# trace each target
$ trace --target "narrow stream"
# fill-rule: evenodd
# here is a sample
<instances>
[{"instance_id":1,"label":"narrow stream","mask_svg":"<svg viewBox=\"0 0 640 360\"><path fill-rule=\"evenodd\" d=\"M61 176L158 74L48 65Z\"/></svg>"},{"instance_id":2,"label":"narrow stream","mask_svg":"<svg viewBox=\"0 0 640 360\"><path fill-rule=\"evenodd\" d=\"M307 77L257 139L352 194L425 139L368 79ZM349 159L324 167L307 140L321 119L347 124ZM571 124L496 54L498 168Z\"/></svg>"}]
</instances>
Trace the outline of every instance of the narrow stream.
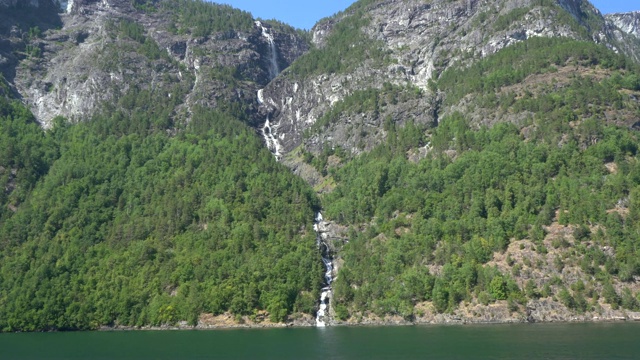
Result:
<instances>
[{"instance_id":1,"label":"narrow stream","mask_svg":"<svg viewBox=\"0 0 640 360\"><path fill-rule=\"evenodd\" d=\"M333 280L333 261L329 247L322 237L322 228L324 220L321 213L317 212L314 224L314 229L316 233L317 246L321 252L322 260L326 270L324 278L325 278L325 285L322 289L319 308L316 317L316 327L325 327L329 318L329 310L332 293L331 285Z\"/></svg>"}]
</instances>

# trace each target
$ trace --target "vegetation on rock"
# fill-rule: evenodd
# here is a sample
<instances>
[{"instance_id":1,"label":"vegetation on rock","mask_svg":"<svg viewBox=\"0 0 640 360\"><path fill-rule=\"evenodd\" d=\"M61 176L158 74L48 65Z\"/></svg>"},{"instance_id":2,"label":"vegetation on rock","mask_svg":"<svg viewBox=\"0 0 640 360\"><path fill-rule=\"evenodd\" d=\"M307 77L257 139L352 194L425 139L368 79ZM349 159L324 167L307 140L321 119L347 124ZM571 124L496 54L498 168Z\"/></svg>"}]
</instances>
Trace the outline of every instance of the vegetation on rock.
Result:
<instances>
[{"instance_id":1,"label":"vegetation on rock","mask_svg":"<svg viewBox=\"0 0 640 360\"><path fill-rule=\"evenodd\" d=\"M365 62L370 62L372 66L379 66L390 61L388 54L384 49L381 42L370 39L362 33L362 28L370 22L366 14L361 8L336 24L328 38L325 46L313 49L296 61L287 72L302 78L312 75L325 74L344 73L354 69Z\"/></svg>"},{"instance_id":2,"label":"vegetation on rock","mask_svg":"<svg viewBox=\"0 0 640 360\"><path fill-rule=\"evenodd\" d=\"M435 129L420 129L412 125L401 129L390 127L386 143L369 153L350 160L348 156L329 171L338 185L333 192L323 197L326 217L350 226L349 241L340 252L343 264L334 286L335 296L342 317L366 315L370 310L379 316L399 315L411 320L416 314L415 305L429 300L439 312L454 311L462 301L486 303L508 299L515 309L540 296L556 296L565 306L578 312L597 311L600 297L616 308L621 305L621 292L626 293L628 310L638 310L638 290L633 285L640 272L637 249L637 224L635 220L640 170L637 158L640 141L634 131L605 122L605 111L623 107L638 115L638 104L624 100L626 90L637 90L637 65L600 46L574 41L547 39L534 39L504 50L467 68L448 70L437 85L447 96L447 104L455 104L467 94L473 94L478 104L514 112L527 111L534 115L524 124L499 123L490 128L470 123L466 115L456 112L442 119ZM527 283L532 277L521 272L513 259L503 269L495 265L495 254L504 254L511 244L529 242L537 254L547 254L547 228L554 224L573 229L573 250L555 258L555 269L544 270L562 277ZM495 97L503 87L519 83L532 74L543 73L553 67L584 62L607 71L608 77L599 80L576 76L568 85L512 100L506 103L502 97ZM574 280L562 280L564 266L580 268L586 286L569 287ZM428 148L428 156L417 163L407 160L407 150ZM562 239L553 238L554 247L562 247ZM534 271L538 265L528 263L526 271ZM486 105L486 97L493 95L494 102ZM613 211L622 205L629 213Z\"/></svg>"}]
</instances>

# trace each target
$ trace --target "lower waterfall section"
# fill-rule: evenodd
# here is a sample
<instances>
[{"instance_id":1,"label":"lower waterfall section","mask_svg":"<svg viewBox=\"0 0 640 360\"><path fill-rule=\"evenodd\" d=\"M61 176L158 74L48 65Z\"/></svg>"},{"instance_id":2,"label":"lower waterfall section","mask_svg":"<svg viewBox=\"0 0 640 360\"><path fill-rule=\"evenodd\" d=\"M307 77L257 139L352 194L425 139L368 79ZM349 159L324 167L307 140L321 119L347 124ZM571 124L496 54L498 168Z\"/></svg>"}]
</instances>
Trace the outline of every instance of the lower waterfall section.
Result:
<instances>
[{"instance_id":1,"label":"lower waterfall section","mask_svg":"<svg viewBox=\"0 0 640 360\"><path fill-rule=\"evenodd\" d=\"M332 290L331 285L333 281L333 260L329 246L323 239L321 228L324 221L321 213L318 212L314 220L314 229L316 233L317 246L321 252L322 260L326 270L324 277L325 282L321 294L319 308L316 317L316 327L325 327L329 319L330 303L332 295Z\"/></svg>"},{"instance_id":2,"label":"lower waterfall section","mask_svg":"<svg viewBox=\"0 0 640 360\"><path fill-rule=\"evenodd\" d=\"M268 148L272 153L275 156L276 160L280 160L281 156L281 146L277 138L277 125L270 123L269 117L267 117L266 121L261 130L263 137Z\"/></svg>"},{"instance_id":3,"label":"lower waterfall section","mask_svg":"<svg viewBox=\"0 0 640 360\"><path fill-rule=\"evenodd\" d=\"M270 122L269 116L268 115L264 124L261 129L261 132L264 140L267 147L275 157L278 162L281 158L281 150L282 146L278 140L277 133L278 125ZM264 89L260 89L257 94L258 103L261 105L265 105L264 94Z\"/></svg>"}]
</instances>

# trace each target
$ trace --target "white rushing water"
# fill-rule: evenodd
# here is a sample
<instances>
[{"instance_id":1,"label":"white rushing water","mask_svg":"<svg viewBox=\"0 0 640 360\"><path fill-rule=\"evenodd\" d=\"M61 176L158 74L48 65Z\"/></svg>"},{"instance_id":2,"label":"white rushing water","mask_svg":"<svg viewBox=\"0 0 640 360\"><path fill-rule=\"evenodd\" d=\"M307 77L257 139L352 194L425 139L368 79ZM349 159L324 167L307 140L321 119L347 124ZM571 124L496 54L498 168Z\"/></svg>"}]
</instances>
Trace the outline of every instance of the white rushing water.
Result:
<instances>
[{"instance_id":1,"label":"white rushing water","mask_svg":"<svg viewBox=\"0 0 640 360\"><path fill-rule=\"evenodd\" d=\"M274 39L272 35L264 25L259 21L255 21L255 25L262 29L262 36L266 39L268 43L270 48L269 55L270 62L269 71L270 79L275 78L280 72L280 71L277 59L277 51Z\"/></svg>"},{"instance_id":2,"label":"white rushing water","mask_svg":"<svg viewBox=\"0 0 640 360\"><path fill-rule=\"evenodd\" d=\"M271 124L268 115L266 121L261 130L262 130L263 137L265 141L268 148L276 158L276 160L280 160L281 156L281 145L278 140L277 135L277 131L278 127L277 124Z\"/></svg>"},{"instance_id":3,"label":"white rushing water","mask_svg":"<svg viewBox=\"0 0 640 360\"><path fill-rule=\"evenodd\" d=\"M258 90L257 96L259 104L264 104L264 89L259 89L261 90Z\"/></svg>"},{"instance_id":4,"label":"white rushing water","mask_svg":"<svg viewBox=\"0 0 640 360\"><path fill-rule=\"evenodd\" d=\"M265 123L261 129L262 135L268 148L276 158L276 160L280 160L281 156L281 149L282 147L278 139L277 131L278 129L278 124L274 124L270 122L269 116L267 116ZM267 41L269 45L269 79L271 80L277 76L280 72L277 59L277 50L273 36L269 32L267 28L259 21L255 21L255 25L261 29L262 35ZM264 90L260 89L257 94L259 104L265 104L264 94Z\"/></svg>"},{"instance_id":5,"label":"white rushing water","mask_svg":"<svg viewBox=\"0 0 640 360\"><path fill-rule=\"evenodd\" d=\"M317 246L321 252L322 260L326 269L325 276L325 285L322 289L319 308L316 317L316 327L325 327L328 318L330 301L332 293L331 284L333 280L333 264L329 248L321 234L320 227L323 220L322 214L318 211L314 223L314 229L316 232Z\"/></svg>"}]
</instances>

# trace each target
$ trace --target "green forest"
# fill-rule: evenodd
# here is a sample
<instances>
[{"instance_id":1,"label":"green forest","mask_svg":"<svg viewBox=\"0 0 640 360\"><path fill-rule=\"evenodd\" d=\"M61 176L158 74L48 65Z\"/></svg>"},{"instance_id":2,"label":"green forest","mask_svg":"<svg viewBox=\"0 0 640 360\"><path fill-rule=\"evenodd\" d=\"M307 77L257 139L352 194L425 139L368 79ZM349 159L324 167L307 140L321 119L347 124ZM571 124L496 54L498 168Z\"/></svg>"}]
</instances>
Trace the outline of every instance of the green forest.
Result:
<instances>
[{"instance_id":1,"label":"green forest","mask_svg":"<svg viewBox=\"0 0 640 360\"><path fill-rule=\"evenodd\" d=\"M582 226L584 246L579 246L577 257L585 256L584 268L604 285L614 276L628 282L640 273L638 258L638 197L640 193L640 167L636 159L639 141L630 131L613 127L602 127L598 143L586 150L581 150L576 137L563 147L526 141L513 124L502 124L473 131L460 113L444 120L433 134L433 156L414 164L405 159L405 147L396 144L399 135L393 134L388 143L334 171L333 175L339 186L323 199L326 217L352 225L349 241L342 251L345 263L334 286L335 294L345 317L347 309L354 313L373 311L379 315L396 314L411 319L414 305L421 301L432 301L439 312L454 310L461 301L477 298L487 301L505 300L522 305L540 289L527 293L513 282L509 274L502 274L494 268L484 266L496 252L503 252L511 241L526 238L532 240L538 252L545 252L543 227L556 220L567 225L602 224L606 230L593 234ZM608 258L601 253L589 261L593 249L586 245L591 242L615 247L616 258ZM606 211L623 198L630 198L630 216L626 218ZM429 273L427 263L443 266L440 277ZM604 166L614 160L621 171L611 175ZM457 148L457 156L454 161L441 149ZM364 231L357 230L362 223L373 224ZM554 219L556 209L562 214L559 219ZM634 300L632 310L638 306Z\"/></svg>"},{"instance_id":2,"label":"green forest","mask_svg":"<svg viewBox=\"0 0 640 360\"><path fill-rule=\"evenodd\" d=\"M368 25L370 21L364 6L367 2L359 1L351 7L353 13L338 22L326 40L326 45L320 48L313 48L294 63L284 72L289 76L304 78L313 75L323 74L345 73L366 62L375 68L391 62L388 51L384 50L384 43L369 38L363 34L362 28Z\"/></svg>"},{"instance_id":3,"label":"green forest","mask_svg":"<svg viewBox=\"0 0 640 360\"><path fill-rule=\"evenodd\" d=\"M434 129L410 123L401 129L386 123L387 141L370 152L352 159L343 154L342 166L324 169L338 185L334 191L322 197L325 217L350 226L349 241L340 252L344 264L334 285L337 315L342 319L374 313L379 316L399 315L410 321L416 315L415 304L430 300L438 312L452 312L463 302L477 301L484 304L507 299L510 309L517 310L531 299L552 296L576 312L597 311L600 296L614 308L639 309L640 293L634 293L627 287L617 292L611 284L617 280L631 284L640 273L638 255L638 221L640 193L640 165L637 158L640 141L635 131L603 121L606 111L626 111L637 118L640 114L637 103L626 101L624 91L638 90L638 66L601 46L571 40L553 39L532 39L497 53L467 68L446 70L434 86L446 94L445 104L453 105L470 93L478 106L504 110L507 114L527 111L532 114L525 124L500 123L490 127L473 123L463 114L456 112L444 117ZM546 255L545 228L554 222L574 228L575 245L569 258L556 258L557 268L574 264L591 278L590 282L568 288L555 276L539 287L532 281L520 287L514 279L520 273L502 273L496 267L486 265L496 253L504 253L510 243L524 239L532 241L536 252ZM552 71L555 66L582 66L606 70L610 76L596 80L588 76L575 76L562 86L542 86L542 91L521 96L501 91L503 87L522 82L528 76ZM416 163L407 159L407 151L421 147L430 149L426 158ZM612 211L621 202L628 204L629 216ZM614 248L614 256L604 254L601 248ZM430 272L429 266L441 268L438 274ZM616 172L608 170L607 165L616 164ZM308 160L316 165L322 156ZM533 129L525 134L521 130L525 127ZM569 246L553 242L560 248Z\"/></svg>"},{"instance_id":4,"label":"green forest","mask_svg":"<svg viewBox=\"0 0 640 360\"><path fill-rule=\"evenodd\" d=\"M336 240L338 273L332 285L332 306L338 321L395 315L409 321L421 316L420 304L430 303L437 313L452 314L464 304L505 304L510 311L523 313L531 299L552 298L578 314L600 311L602 303L617 309L640 311L640 293L635 285L640 274L640 139L637 129L640 113L640 65L600 44L561 38L531 38L481 59L463 58L453 67L438 66L428 89L388 82L348 93L304 131L303 143L353 114L386 115L377 131L383 141L369 152L354 155L344 147L327 145L317 154L300 145L297 160L313 166L323 181L336 186L321 195L268 151L250 113L258 105L245 102L258 88L235 67L206 62L195 71L172 57L140 22L125 17L107 22L104 31L112 42L100 49L97 65L107 72L121 68L122 59L134 59L144 66L171 69L154 85L123 85L111 101L79 123L58 116L45 131L25 104L14 96L15 90L0 75L0 332L91 330L105 327L196 326L204 314L230 314L236 322L268 316L271 322L282 323L316 314L325 272L313 225L316 212L345 230L345 239ZM323 74L347 74L363 64L377 72L394 61L386 43L366 37L361 29L372 22L366 11L374 1L362 0L326 21L336 21L324 44L300 57L282 76L300 80ZM131 0L142 15L170 14L165 33L190 38L238 41L238 33L255 30L251 13L198 0ZM431 100L437 103L434 122L424 124L383 111L400 103ZM585 38L598 19L587 17L581 25L551 0L538 1ZM192 98L199 80L223 83L210 95L217 107L208 109ZM540 259L514 259L512 249L533 250L536 256L551 256L549 276L536 283L530 269L548 270ZM498 17L493 30L505 31L528 14L529 9L516 9ZM548 239L553 225L571 233L567 238ZM43 39L47 32L31 26L27 40ZM560 278L568 267L580 272L570 283ZM268 24L290 35L297 32L276 20ZM247 46L241 55L261 57ZM310 42L311 34L297 29L302 38ZM485 13L476 21L483 22L496 14ZM502 255L508 271L497 263Z\"/></svg>"},{"instance_id":5,"label":"green forest","mask_svg":"<svg viewBox=\"0 0 640 360\"><path fill-rule=\"evenodd\" d=\"M201 314L231 313L239 319L266 313L272 322L281 322L295 314L314 314L324 272L311 223L321 204L309 185L276 162L237 105L220 99L217 110L192 106L188 123L176 111L193 85L193 74L185 70L180 80L169 75L159 87L130 86L85 122L72 124L61 116L53 120L53 127L45 132L25 105L11 98L13 90L0 78L0 247L0 331L80 330L111 326L168 325L180 322L196 325ZM137 1L132 5L146 12L163 11L174 15L174 31L202 37L234 30L253 30L252 15L226 6L195 1L169 2ZM107 22L106 32L118 45L107 50L99 65L107 69L119 68L117 53L138 53L151 62L177 65L149 35L141 23L124 18ZM225 80L231 76L222 71L212 77Z\"/></svg>"},{"instance_id":6,"label":"green forest","mask_svg":"<svg viewBox=\"0 0 640 360\"><path fill-rule=\"evenodd\" d=\"M224 4L202 1L204 0L130 0L133 7L139 10L149 13L153 13L164 12L171 15L171 22L168 30L177 34L190 34L196 37L206 37L215 34L223 33L231 31L250 31L253 27L253 17L249 12L243 11Z\"/></svg>"},{"instance_id":7,"label":"green forest","mask_svg":"<svg viewBox=\"0 0 640 360\"><path fill-rule=\"evenodd\" d=\"M0 103L2 182L16 188L9 195L3 194L0 233L0 329L7 331L90 329L103 325L136 326L184 321L195 324L200 313L251 315L261 309L268 311L273 321L280 321L293 312L313 313L322 279L322 267L311 224L318 201L308 185L277 163L252 130L228 115L204 109L198 111L189 127L173 138L151 121L147 131L114 125L130 120L119 114L96 116L92 121L71 126L60 118L52 130L43 132L27 109L17 102L3 99Z\"/></svg>"}]
</instances>

